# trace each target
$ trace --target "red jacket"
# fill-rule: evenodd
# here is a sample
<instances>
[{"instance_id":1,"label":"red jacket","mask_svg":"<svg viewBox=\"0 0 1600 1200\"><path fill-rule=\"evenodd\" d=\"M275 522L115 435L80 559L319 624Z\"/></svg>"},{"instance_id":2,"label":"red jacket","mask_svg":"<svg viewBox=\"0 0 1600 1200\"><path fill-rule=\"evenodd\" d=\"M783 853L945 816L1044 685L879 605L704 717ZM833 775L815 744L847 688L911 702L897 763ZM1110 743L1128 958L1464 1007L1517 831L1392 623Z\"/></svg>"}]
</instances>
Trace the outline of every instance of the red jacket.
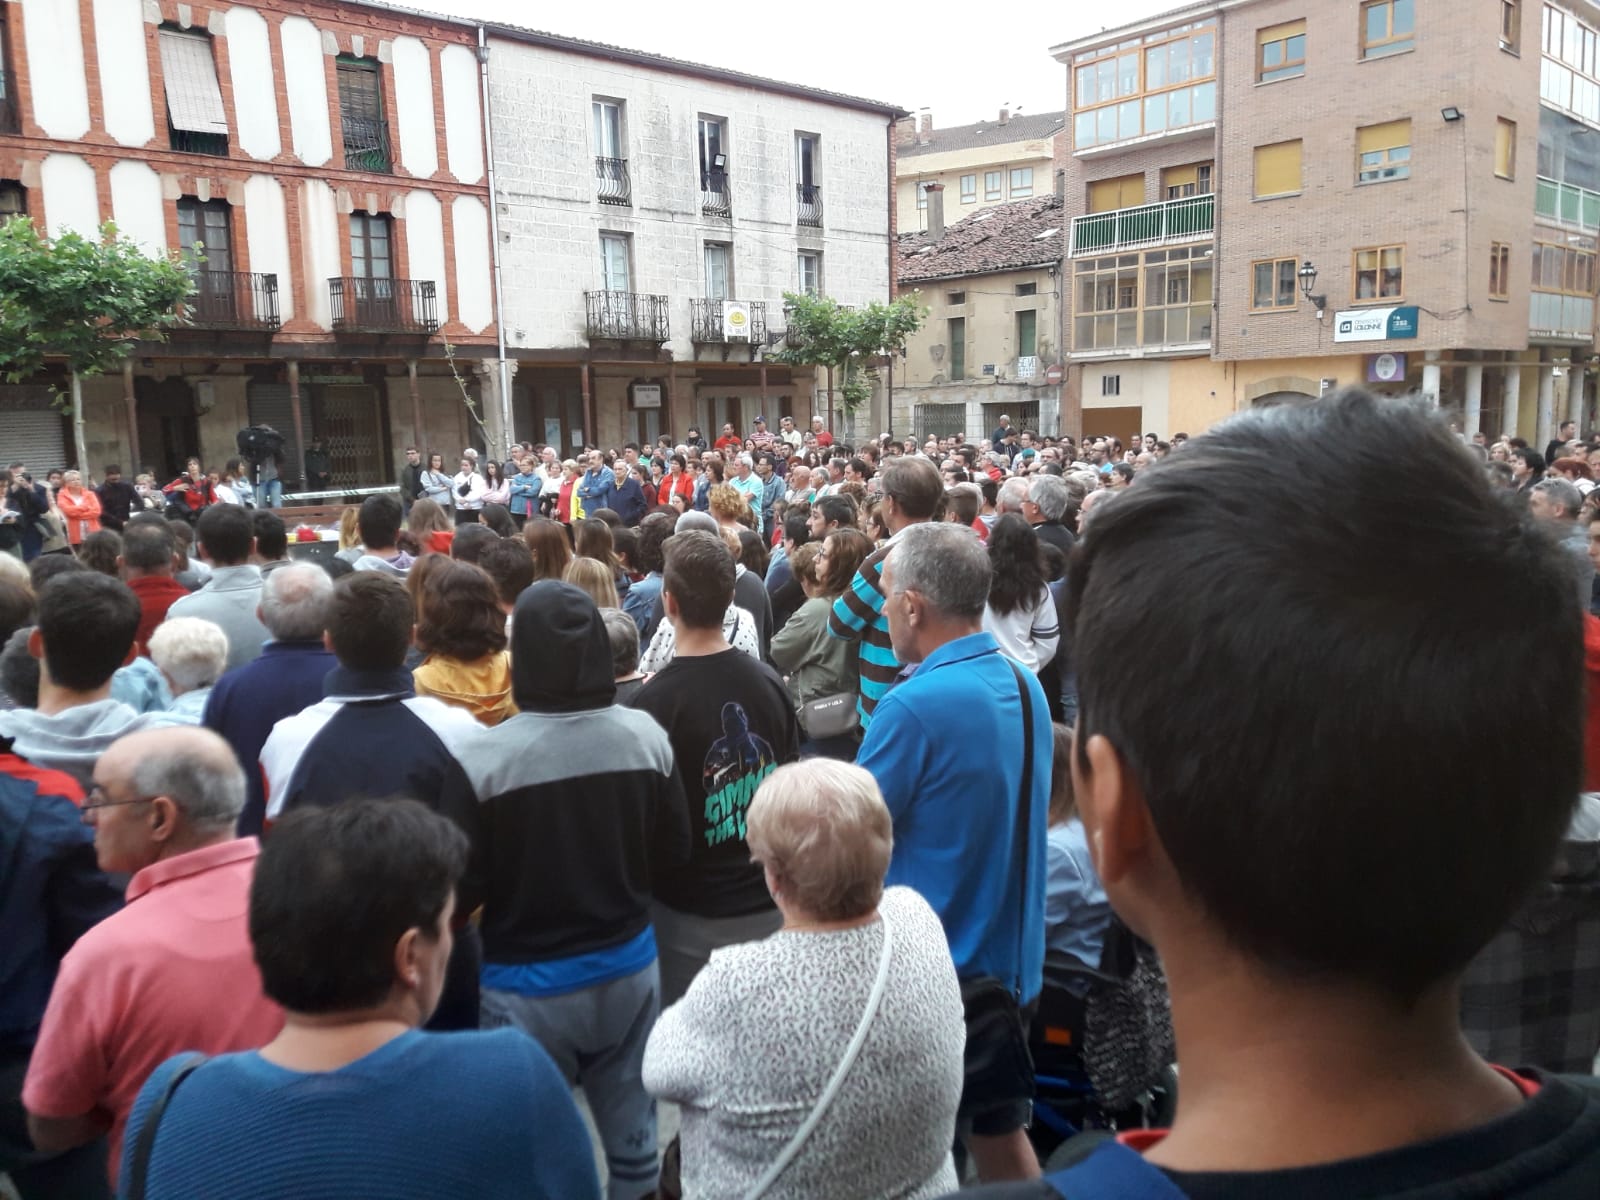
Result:
<instances>
[{"instance_id":1,"label":"red jacket","mask_svg":"<svg viewBox=\"0 0 1600 1200\"><path fill-rule=\"evenodd\" d=\"M743 439L735 435L727 435L718 438L714 444L714 448L719 452L725 453L730 452L736 454L743 450Z\"/></svg>"},{"instance_id":2,"label":"red jacket","mask_svg":"<svg viewBox=\"0 0 1600 1200\"><path fill-rule=\"evenodd\" d=\"M187 475L183 475L162 489L169 503L175 504L181 501L195 513L216 502L209 479L202 479L197 483ZM184 484L190 484L189 491L181 492L175 490Z\"/></svg>"},{"instance_id":3,"label":"red jacket","mask_svg":"<svg viewBox=\"0 0 1600 1200\"><path fill-rule=\"evenodd\" d=\"M165 620L169 608L177 600L191 594L184 586L170 576L144 576L128 580L128 586L135 594L139 601L141 613L136 639L141 653L147 649L149 640L156 627Z\"/></svg>"}]
</instances>

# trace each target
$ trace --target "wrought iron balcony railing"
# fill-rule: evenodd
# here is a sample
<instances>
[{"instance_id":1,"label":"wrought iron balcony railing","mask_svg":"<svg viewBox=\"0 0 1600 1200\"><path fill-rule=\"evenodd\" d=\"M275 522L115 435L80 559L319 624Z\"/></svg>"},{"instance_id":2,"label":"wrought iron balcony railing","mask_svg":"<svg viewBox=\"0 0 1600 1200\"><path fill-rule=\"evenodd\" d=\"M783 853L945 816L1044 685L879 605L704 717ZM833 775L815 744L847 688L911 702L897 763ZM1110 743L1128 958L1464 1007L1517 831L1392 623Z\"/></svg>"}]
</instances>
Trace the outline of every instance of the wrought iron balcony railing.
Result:
<instances>
[{"instance_id":1,"label":"wrought iron balcony railing","mask_svg":"<svg viewBox=\"0 0 1600 1200\"><path fill-rule=\"evenodd\" d=\"M391 146L386 121L361 118L346 115L342 121L342 135L346 169L371 173L391 174L393 169Z\"/></svg>"},{"instance_id":2,"label":"wrought iron balcony railing","mask_svg":"<svg viewBox=\"0 0 1600 1200\"><path fill-rule=\"evenodd\" d=\"M797 189L797 225L821 227L823 223L823 212L821 190L819 185L798 184Z\"/></svg>"},{"instance_id":3,"label":"wrought iron balcony railing","mask_svg":"<svg viewBox=\"0 0 1600 1200\"><path fill-rule=\"evenodd\" d=\"M670 340L667 296L616 291L589 291L585 293L586 307L586 334L592 339L647 341L660 344Z\"/></svg>"},{"instance_id":4,"label":"wrought iron balcony railing","mask_svg":"<svg viewBox=\"0 0 1600 1200\"><path fill-rule=\"evenodd\" d=\"M169 125L169 146L174 151L220 157L227 157L229 153L228 138L226 134L198 132L177 129Z\"/></svg>"},{"instance_id":5,"label":"wrought iron balcony railing","mask_svg":"<svg viewBox=\"0 0 1600 1200\"><path fill-rule=\"evenodd\" d=\"M438 329L435 281L429 280L347 277L336 277L329 280L333 331L343 333L356 332L430 334Z\"/></svg>"},{"instance_id":6,"label":"wrought iron balcony railing","mask_svg":"<svg viewBox=\"0 0 1600 1200\"><path fill-rule=\"evenodd\" d=\"M1105 253L1191 241L1210 236L1214 230L1215 196L1208 194L1076 217L1073 221L1070 256Z\"/></svg>"},{"instance_id":7,"label":"wrought iron balcony railing","mask_svg":"<svg viewBox=\"0 0 1600 1200\"><path fill-rule=\"evenodd\" d=\"M731 217L731 199L726 171L711 170L702 173L701 182L701 206L703 214L718 217Z\"/></svg>"},{"instance_id":8,"label":"wrought iron balcony railing","mask_svg":"<svg viewBox=\"0 0 1600 1200\"><path fill-rule=\"evenodd\" d=\"M748 302L749 318L748 324L742 335L736 332L730 337L724 314L724 301L713 299L690 299L691 323L691 341L697 344L747 343L753 346L767 345L765 302Z\"/></svg>"},{"instance_id":9,"label":"wrought iron balcony railing","mask_svg":"<svg viewBox=\"0 0 1600 1200\"><path fill-rule=\"evenodd\" d=\"M281 326L277 274L200 270L194 273L195 290L182 304L183 314L192 328L218 330L274 331Z\"/></svg>"},{"instance_id":10,"label":"wrought iron balcony railing","mask_svg":"<svg viewBox=\"0 0 1600 1200\"><path fill-rule=\"evenodd\" d=\"M631 206L631 185L627 159L598 157L594 160L597 185L597 198L600 203L627 206Z\"/></svg>"}]
</instances>

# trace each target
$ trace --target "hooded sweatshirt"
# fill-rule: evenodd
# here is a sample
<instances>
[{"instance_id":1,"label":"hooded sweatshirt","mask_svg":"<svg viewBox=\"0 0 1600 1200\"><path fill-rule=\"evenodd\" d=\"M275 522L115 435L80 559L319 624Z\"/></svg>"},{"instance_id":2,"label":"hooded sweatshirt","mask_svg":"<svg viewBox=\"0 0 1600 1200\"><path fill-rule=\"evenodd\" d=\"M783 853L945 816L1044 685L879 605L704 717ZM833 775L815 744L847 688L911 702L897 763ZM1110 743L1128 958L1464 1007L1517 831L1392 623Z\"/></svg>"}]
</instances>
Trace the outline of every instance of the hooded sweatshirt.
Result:
<instances>
[{"instance_id":1,"label":"hooded sweatshirt","mask_svg":"<svg viewBox=\"0 0 1600 1200\"><path fill-rule=\"evenodd\" d=\"M429 654L412 674L418 695L431 695L451 705L465 709L476 719L487 726L496 725L518 712L512 697L512 674L508 652L501 651L470 662L450 657Z\"/></svg>"},{"instance_id":2,"label":"hooded sweatshirt","mask_svg":"<svg viewBox=\"0 0 1600 1200\"><path fill-rule=\"evenodd\" d=\"M616 705L610 645L599 611L586 594L568 583L541 580L521 593L514 614L513 681L519 715L476 735L461 750L469 788L445 794L442 807L467 831L471 845L468 868L458 890L462 912L483 905L484 987L528 995L560 995L644 969L656 956L648 909L655 874L687 862L690 853L688 812L666 735L649 715Z\"/></svg>"},{"instance_id":3,"label":"hooded sweatshirt","mask_svg":"<svg viewBox=\"0 0 1600 1200\"><path fill-rule=\"evenodd\" d=\"M413 557L402 550L396 549L392 556L387 557L368 552L360 554L353 562L354 569L360 571L366 570L375 571L404 581L414 561Z\"/></svg>"},{"instance_id":4,"label":"hooded sweatshirt","mask_svg":"<svg viewBox=\"0 0 1600 1200\"><path fill-rule=\"evenodd\" d=\"M0 736L11 741L14 752L36 766L65 772L86 788L92 785L92 773L101 754L119 737L160 724L160 714L139 714L131 706L116 700L106 699L73 707L55 715L45 715L34 709L18 709L0 712Z\"/></svg>"}]
</instances>

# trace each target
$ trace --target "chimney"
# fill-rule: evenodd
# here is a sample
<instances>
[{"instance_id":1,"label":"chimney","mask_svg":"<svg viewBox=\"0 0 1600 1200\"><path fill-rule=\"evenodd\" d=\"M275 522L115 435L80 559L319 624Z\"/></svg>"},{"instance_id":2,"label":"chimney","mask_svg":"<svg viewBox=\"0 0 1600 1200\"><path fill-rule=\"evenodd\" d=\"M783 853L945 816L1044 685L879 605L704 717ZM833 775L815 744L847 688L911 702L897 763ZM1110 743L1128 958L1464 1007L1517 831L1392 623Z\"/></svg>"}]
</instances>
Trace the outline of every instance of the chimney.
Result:
<instances>
[{"instance_id":1,"label":"chimney","mask_svg":"<svg viewBox=\"0 0 1600 1200\"><path fill-rule=\"evenodd\" d=\"M917 142L921 145L927 145L931 140L931 135L933 128L931 110L925 108L920 111Z\"/></svg>"},{"instance_id":2,"label":"chimney","mask_svg":"<svg viewBox=\"0 0 1600 1200\"><path fill-rule=\"evenodd\" d=\"M1066 189L1065 174L1065 170L1056 170L1054 174L1054 193L1055 197L1058 202L1064 203Z\"/></svg>"},{"instance_id":3,"label":"chimney","mask_svg":"<svg viewBox=\"0 0 1600 1200\"><path fill-rule=\"evenodd\" d=\"M998 124L1002 126L1008 124L1011 114L1009 106L1009 102L999 108Z\"/></svg>"},{"instance_id":4,"label":"chimney","mask_svg":"<svg viewBox=\"0 0 1600 1200\"><path fill-rule=\"evenodd\" d=\"M897 120L895 126L895 132L896 146L901 147L910 146L916 142L917 136L916 118L912 116L907 116Z\"/></svg>"},{"instance_id":5,"label":"chimney","mask_svg":"<svg viewBox=\"0 0 1600 1200\"><path fill-rule=\"evenodd\" d=\"M928 234L934 243L941 241L945 228L943 196L944 184L935 182L926 185Z\"/></svg>"}]
</instances>

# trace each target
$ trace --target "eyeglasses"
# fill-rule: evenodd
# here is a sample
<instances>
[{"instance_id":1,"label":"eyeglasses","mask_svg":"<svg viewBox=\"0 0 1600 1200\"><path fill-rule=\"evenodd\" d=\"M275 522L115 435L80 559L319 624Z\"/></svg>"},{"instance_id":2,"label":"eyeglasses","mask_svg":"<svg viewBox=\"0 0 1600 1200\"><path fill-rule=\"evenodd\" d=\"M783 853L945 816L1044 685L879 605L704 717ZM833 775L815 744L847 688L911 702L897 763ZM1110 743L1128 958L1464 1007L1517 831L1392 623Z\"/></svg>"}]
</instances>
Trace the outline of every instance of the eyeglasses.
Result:
<instances>
[{"instance_id":1,"label":"eyeglasses","mask_svg":"<svg viewBox=\"0 0 1600 1200\"><path fill-rule=\"evenodd\" d=\"M90 792L87 800L81 806L80 811L86 813L105 808L146 803L151 802L158 797L153 796L124 800L110 800L105 798L105 793L96 785Z\"/></svg>"}]
</instances>

